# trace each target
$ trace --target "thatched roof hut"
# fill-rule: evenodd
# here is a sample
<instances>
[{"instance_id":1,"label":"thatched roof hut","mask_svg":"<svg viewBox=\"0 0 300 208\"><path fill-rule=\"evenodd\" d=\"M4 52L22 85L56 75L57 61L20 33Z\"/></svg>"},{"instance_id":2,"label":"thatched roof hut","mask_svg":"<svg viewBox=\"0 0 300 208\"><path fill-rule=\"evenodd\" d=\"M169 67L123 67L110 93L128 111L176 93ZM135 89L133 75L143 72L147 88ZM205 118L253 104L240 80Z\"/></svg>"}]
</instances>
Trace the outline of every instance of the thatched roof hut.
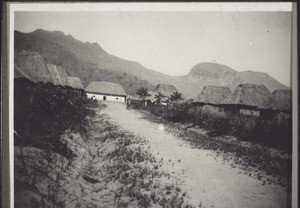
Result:
<instances>
[{"instance_id":1,"label":"thatched roof hut","mask_svg":"<svg viewBox=\"0 0 300 208\"><path fill-rule=\"evenodd\" d=\"M240 84L232 94L224 100L221 104L230 105L238 105L254 107L260 109L267 109L271 107L272 101L272 96L270 92L264 85L250 84Z\"/></svg>"},{"instance_id":2,"label":"thatched roof hut","mask_svg":"<svg viewBox=\"0 0 300 208\"><path fill-rule=\"evenodd\" d=\"M51 76L45 62L41 56L38 53L25 51L18 51L16 50L14 54L14 71L15 73L14 78L26 78L34 82L51 82Z\"/></svg>"},{"instance_id":3,"label":"thatched roof hut","mask_svg":"<svg viewBox=\"0 0 300 208\"><path fill-rule=\"evenodd\" d=\"M273 110L286 111L291 111L292 95L292 91L290 90L275 90L272 94L273 101L272 108Z\"/></svg>"},{"instance_id":4,"label":"thatched roof hut","mask_svg":"<svg viewBox=\"0 0 300 208\"><path fill-rule=\"evenodd\" d=\"M163 84L158 84L153 90L149 92L152 95L148 98L155 101L155 95L159 94L158 93L158 92L163 93L166 97L161 100L162 101L164 101L168 99L171 95L172 94L176 92L178 92L175 86L171 85Z\"/></svg>"},{"instance_id":5,"label":"thatched roof hut","mask_svg":"<svg viewBox=\"0 0 300 208\"><path fill-rule=\"evenodd\" d=\"M119 84L112 83L110 82L102 81L100 82L92 82L88 85L86 89L85 89L87 93L92 93L109 95L126 96L128 96L127 95L123 87Z\"/></svg>"},{"instance_id":6,"label":"thatched roof hut","mask_svg":"<svg viewBox=\"0 0 300 208\"><path fill-rule=\"evenodd\" d=\"M196 102L198 102L210 104L219 104L225 100L231 93L230 88L226 87L209 85L208 86L204 86L203 90L201 91L197 97Z\"/></svg>"},{"instance_id":7,"label":"thatched roof hut","mask_svg":"<svg viewBox=\"0 0 300 208\"><path fill-rule=\"evenodd\" d=\"M160 92L167 96L170 96L172 93L177 92L178 92L175 86L171 85L163 84L159 84L154 88L153 92L156 93Z\"/></svg>"},{"instance_id":8,"label":"thatched roof hut","mask_svg":"<svg viewBox=\"0 0 300 208\"><path fill-rule=\"evenodd\" d=\"M60 66L56 66L57 71L61 81L64 86L68 86L72 87L71 86L68 80L68 77L64 69Z\"/></svg>"},{"instance_id":9,"label":"thatched roof hut","mask_svg":"<svg viewBox=\"0 0 300 208\"><path fill-rule=\"evenodd\" d=\"M56 65L52 64L46 64L47 69L48 68L51 78L52 83L55 85L60 85L64 86L63 85L60 78L56 68Z\"/></svg>"},{"instance_id":10,"label":"thatched roof hut","mask_svg":"<svg viewBox=\"0 0 300 208\"><path fill-rule=\"evenodd\" d=\"M69 82L71 87L78 90L84 90L84 88L81 81L78 77L74 77L68 76L67 79L68 77L68 82Z\"/></svg>"},{"instance_id":11,"label":"thatched roof hut","mask_svg":"<svg viewBox=\"0 0 300 208\"><path fill-rule=\"evenodd\" d=\"M55 85L67 86L71 87L71 86L68 80L68 77L64 69L60 66L58 66L54 64L46 64L47 67L49 71L51 78L51 82Z\"/></svg>"}]
</instances>

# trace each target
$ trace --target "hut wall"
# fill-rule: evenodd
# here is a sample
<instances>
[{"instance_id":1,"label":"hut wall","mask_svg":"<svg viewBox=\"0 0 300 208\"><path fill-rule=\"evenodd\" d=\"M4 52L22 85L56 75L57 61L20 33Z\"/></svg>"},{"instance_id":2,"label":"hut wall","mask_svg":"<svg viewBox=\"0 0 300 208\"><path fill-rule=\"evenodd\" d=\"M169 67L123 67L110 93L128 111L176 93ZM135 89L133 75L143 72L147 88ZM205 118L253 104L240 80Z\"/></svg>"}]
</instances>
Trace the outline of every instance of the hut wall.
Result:
<instances>
[{"instance_id":1,"label":"hut wall","mask_svg":"<svg viewBox=\"0 0 300 208\"><path fill-rule=\"evenodd\" d=\"M239 113L242 115L246 115L259 117L260 115L260 111L258 110L242 109L240 109Z\"/></svg>"},{"instance_id":2,"label":"hut wall","mask_svg":"<svg viewBox=\"0 0 300 208\"><path fill-rule=\"evenodd\" d=\"M211 105L205 105L203 106L202 107L203 111L211 112L212 113L219 114L223 115L224 113L224 108L219 106Z\"/></svg>"},{"instance_id":3,"label":"hut wall","mask_svg":"<svg viewBox=\"0 0 300 208\"><path fill-rule=\"evenodd\" d=\"M111 95L99 94L91 93L87 93L87 97L90 98L94 98L98 100L105 100L110 101L121 102L125 102L125 97L123 96Z\"/></svg>"},{"instance_id":4,"label":"hut wall","mask_svg":"<svg viewBox=\"0 0 300 208\"><path fill-rule=\"evenodd\" d=\"M78 95L82 96L86 95L85 94L84 90L76 89L70 89L70 91L71 91L78 94Z\"/></svg>"}]
</instances>

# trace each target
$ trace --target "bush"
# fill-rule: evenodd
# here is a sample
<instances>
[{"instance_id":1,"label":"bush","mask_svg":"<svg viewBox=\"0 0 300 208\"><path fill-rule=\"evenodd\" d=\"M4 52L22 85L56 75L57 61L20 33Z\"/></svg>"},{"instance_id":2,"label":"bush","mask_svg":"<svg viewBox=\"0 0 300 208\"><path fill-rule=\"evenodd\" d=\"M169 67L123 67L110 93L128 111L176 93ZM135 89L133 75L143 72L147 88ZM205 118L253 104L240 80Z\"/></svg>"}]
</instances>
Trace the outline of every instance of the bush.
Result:
<instances>
[{"instance_id":1,"label":"bush","mask_svg":"<svg viewBox=\"0 0 300 208\"><path fill-rule=\"evenodd\" d=\"M48 148L52 146L55 150L60 146L59 137L62 134L68 129L75 131L75 132L86 133L86 128L87 122L86 117L95 115L94 111L85 107L91 102L86 98L82 97L75 92L73 92L60 86L55 86L50 83L39 83L35 84L27 81L17 79L15 80L14 99L14 129L18 136L16 138L15 144L17 145L21 143L24 145L28 145Z\"/></svg>"},{"instance_id":2,"label":"bush","mask_svg":"<svg viewBox=\"0 0 300 208\"><path fill-rule=\"evenodd\" d=\"M231 113L221 114L205 110L200 107L194 106L190 103L179 103L181 104L174 103L174 104L167 106L151 104L145 107L137 106L133 106L136 108L142 108L149 111L155 115L166 119L172 122L188 123L192 123L199 126L199 127L209 131L209 134L215 136L228 135L232 135L237 137L241 140L254 142L267 145L291 152L292 135L291 134L291 120L282 116L278 119L278 114L274 112L267 117L269 118L260 117L237 115Z\"/></svg>"}]
</instances>

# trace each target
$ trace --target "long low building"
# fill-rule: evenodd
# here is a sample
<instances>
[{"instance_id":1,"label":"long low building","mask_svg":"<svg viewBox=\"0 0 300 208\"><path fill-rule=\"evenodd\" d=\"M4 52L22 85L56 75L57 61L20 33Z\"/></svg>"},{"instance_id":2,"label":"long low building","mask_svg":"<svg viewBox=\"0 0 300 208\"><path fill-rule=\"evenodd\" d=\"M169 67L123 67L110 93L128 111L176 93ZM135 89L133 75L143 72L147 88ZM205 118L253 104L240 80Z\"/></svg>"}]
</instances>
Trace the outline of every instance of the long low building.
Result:
<instances>
[{"instance_id":1,"label":"long low building","mask_svg":"<svg viewBox=\"0 0 300 208\"><path fill-rule=\"evenodd\" d=\"M88 98L93 98L99 100L116 101L121 102L125 102L126 100L127 95L123 87L119 84L112 83L110 82L103 81L99 82L91 82L87 87L85 90Z\"/></svg>"}]
</instances>

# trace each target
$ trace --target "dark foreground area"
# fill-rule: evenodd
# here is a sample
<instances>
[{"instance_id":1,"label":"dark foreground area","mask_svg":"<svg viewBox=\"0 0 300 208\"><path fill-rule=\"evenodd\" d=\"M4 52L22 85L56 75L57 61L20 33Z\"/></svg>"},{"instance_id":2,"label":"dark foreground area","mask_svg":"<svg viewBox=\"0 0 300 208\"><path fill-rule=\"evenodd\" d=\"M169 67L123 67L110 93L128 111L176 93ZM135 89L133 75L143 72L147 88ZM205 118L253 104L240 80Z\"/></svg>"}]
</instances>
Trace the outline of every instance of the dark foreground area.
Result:
<instances>
[{"instance_id":1,"label":"dark foreground area","mask_svg":"<svg viewBox=\"0 0 300 208\"><path fill-rule=\"evenodd\" d=\"M158 160L150 153L144 149L145 143L142 139L110 123L106 117L99 113L105 106L81 96L73 90L48 84L40 83L35 84L24 79L15 81L15 113L14 182L14 191L15 207L25 208L38 207L129 207L192 207L186 200L186 193L173 182L178 180L160 168L164 162Z\"/></svg>"}]
</instances>

